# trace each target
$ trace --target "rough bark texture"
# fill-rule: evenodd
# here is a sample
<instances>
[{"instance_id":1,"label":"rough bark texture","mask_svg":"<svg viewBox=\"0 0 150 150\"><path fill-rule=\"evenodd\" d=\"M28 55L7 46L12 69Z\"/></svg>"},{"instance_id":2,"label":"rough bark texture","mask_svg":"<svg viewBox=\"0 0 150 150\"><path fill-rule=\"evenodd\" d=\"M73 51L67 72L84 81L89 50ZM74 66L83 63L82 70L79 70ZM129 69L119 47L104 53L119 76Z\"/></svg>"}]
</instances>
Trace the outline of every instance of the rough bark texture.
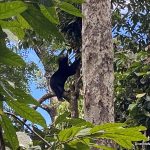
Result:
<instances>
[{"instance_id":1,"label":"rough bark texture","mask_svg":"<svg viewBox=\"0 0 150 150\"><path fill-rule=\"evenodd\" d=\"M71 110L71 117L74 118L78 118L79 117L78 106L78 102L80 90L79 83L80 74L80 70L81 69L77 70L77 72L74 78L75 80L75 82L73 86L71 97L71 104L70 102Z\"/></svg>"},{"instance_id":2,"label":"rough bark texture","mask_svg":"<svg viewBox=\"0 0 150 150\"><path fill-rule=\"evenodd\" d=\"M114 78L113 65L113 53L112 46L111 23L111 8L110 10L111 0L86 0L86 3L83 4L83 14L86 16L83 18L82 39L82 64L83 80L84 98L85 102L84 106L85 114L85 119L95 124L100 124L108 122L114 122L114 113L113 90L113 82Z\"/></svg>"}]
</instances>

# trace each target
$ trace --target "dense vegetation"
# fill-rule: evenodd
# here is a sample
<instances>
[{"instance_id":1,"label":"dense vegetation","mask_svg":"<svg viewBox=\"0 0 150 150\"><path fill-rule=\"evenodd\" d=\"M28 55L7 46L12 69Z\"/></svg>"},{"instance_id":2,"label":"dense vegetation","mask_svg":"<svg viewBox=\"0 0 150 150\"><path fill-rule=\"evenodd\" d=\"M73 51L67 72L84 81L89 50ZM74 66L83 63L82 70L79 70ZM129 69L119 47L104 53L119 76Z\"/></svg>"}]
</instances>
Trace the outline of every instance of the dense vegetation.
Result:
<instances>
[{"instance_id":1,"label":"dense vegetation","mask_svg":"<svg viewBox=\"0 0 150 150\"><path fill-rule=\"evenodd\" d=\"M70 117L70 112L65 112L66 108L70 110L69 104L65 102L60 105L55 100L51 102L51 105L45 106L41 104L44 101L36 101L30 94L29 82L35 80L39 81L39 69L37 65L33 63L25 63L21 57L16 53L26 52L28 48L32 48L40 59L45 69L45 77L42 78L43 83L37 86L48 90L47 81L50 76L57 68L57 59L61 53L65 53L68 49L68 53L76 55L76 49L81 49L81 19L82 15L80 9L83 0L65 0L37 1L10 1L0 2L0 91L0 115L1 117L0 124L4 132L3 137L5 141L5 145L15 150L19 147L16 131L25 131L32 138L33 142L32 149L38 145L43 149L47 148L54 149L83 149L87 150L91 147L95 147L103 149L112 149L105 146L95 144L95 139L103 138L113 140L122 147L127 148L132 148L132 142L144 140L148 140L140 131L145 131L147 128L140 126L135 128L132 126L143 125L148 128L147 135L149 135L150 115L150 95L149 91L150 75L150 50L149 46L150 40L150 28L149 24L150 20L150 3L148 0L140 1L131 0L126 2L125 0L112 0L112 29L115 57L114 65L115 73L115 121L120 123L100 125L96 126L82 119L84 115L82 107L83 98L82 91L82 82L78 86L81 91L78 91L79 107L79 118L74 119ZM39 106L48 111L57 110L58 113L54 115L54 121L49 128L41 114L31 107L33 105ZM65 87L73 90L76 78L70 78ZM13 39L18 42L17 45L13 43L9 45ZM24 119L28 120L32 123L31 127ZM35 124L42 126L39 129ZM125 122L127 124L121 124Z\"/></svg>"}]
</instances>

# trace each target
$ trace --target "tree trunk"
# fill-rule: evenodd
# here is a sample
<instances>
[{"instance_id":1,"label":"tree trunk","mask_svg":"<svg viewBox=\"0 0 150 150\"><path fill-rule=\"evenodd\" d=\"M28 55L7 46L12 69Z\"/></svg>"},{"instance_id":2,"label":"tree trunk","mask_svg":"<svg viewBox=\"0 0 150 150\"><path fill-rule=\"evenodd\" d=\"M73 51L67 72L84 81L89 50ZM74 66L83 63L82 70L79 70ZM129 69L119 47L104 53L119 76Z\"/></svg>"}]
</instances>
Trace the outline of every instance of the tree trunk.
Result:
<instances>
[{"instance_id":1,"label":"tree trunk","mask_svg":"<svg viewBox=\"0 0 150 150\"><path fill-rule=\"evenodd\" d=\"M83 84L84 96L85 104L84 102L85 119L95 124L100 124L108 122L114 122L114 113L113 90L113 83L114 79L113 64L113 49L112 45L111 24L111 0L86 0L86 3L83 4L83 13L86 18L83 18L82 31L82 60Z\"/></svg>"}]
</instances>

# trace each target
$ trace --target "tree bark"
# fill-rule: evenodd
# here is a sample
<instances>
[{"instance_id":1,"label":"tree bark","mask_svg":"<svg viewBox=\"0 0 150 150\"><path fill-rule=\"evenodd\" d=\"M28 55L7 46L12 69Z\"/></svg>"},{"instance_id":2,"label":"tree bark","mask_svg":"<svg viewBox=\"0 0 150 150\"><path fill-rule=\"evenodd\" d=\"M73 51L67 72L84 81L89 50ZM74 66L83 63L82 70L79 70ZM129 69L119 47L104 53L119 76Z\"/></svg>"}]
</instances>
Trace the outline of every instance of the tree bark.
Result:
<instances>
[{"instance_id":1,"label":"tree bark","mask_svg":"<svg viewBox=\"0 0 150 150\"><path fill-rule=\"evenodd\" d=\"M74 88L70 89L72 90L71 93L71 100L70 104L71 108L71 118L78 118L79 117L78 104L80 90L79 83L80 85L79 81L80 75L80 69L78 69L76 74L74 78L75 82L72 86Z\"/></svg>"},{"instance_id":2,"label":"tree bark","mask_svg":"<svg viewBox=\"0 0 150 150\"><path fill-rule=\"evenodd\" d=\"M83 82L84 98L85 104L84 102L85 119L95 124L100 124L108 122L114 122L114 113L113 90L114 73L113 68L113 48L112 44L111 25L111 0L86 0L86 3L84 3L82 8L85 18L83 18L82 31L82 62Z\"/></svg>"}]
</instances>

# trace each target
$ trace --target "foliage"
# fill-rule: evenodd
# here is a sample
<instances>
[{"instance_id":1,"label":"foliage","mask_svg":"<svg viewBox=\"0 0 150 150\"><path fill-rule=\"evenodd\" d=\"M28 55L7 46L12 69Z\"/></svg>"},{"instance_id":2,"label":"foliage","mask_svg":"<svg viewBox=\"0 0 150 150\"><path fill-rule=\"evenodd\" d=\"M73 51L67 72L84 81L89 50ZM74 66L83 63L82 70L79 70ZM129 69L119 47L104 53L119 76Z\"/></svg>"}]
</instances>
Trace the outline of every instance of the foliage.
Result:
<instances>
[{"instance_id":1,"label":"foliage","mask_svg":"<svg viewBox=\"0 0 150 150\"><path fill-rule=\"evenodd\" d=\"M90 150L91 147L95 147L100 148L106 150L112 150L112 148L102 145L98 145L94 142L98 139L109 139L114 141L120 145L125 148L131 149L133 145L132 142L144 140L148 140L147 139L141 132L138 131L142 131L146 130L146 128L141 126L132 128L127 128L125 124L117 123L109 123L95 126L89 122L86 122L85 120L78 118L74 119L67 117L71 114L67 112L65 112L65 113L59 116L50 128L48 133L46 133L44 137L47 141L51 143L50 149L55 149L53 150L60 149L66 149L64 150L70 149L68 150L85 149ZM42 147L42 142L38 144ZM43 136L43 134L40 135Z\"/></svg>"},{"instance_id":2,"label":"foliage","mask_svg":"<svg viewBox=\"0 0 150 150\"><path fill-rule=\"evenodd\" d=\"M144 140L147 140L145 136L139 131L143 131L147 130L143 126L126 128L128 127L124 124L108 124L95 126L81 119L72 119L68 118L69 114L65 113L59 116L50 128L46 128L46 124L44 118L36 111L29 106L32 104L39 106L38 102L30 95L26 91L25 83L27 83L27 79L23 75L27 66L21 57L6 46L5 40L7 36L4 29L11 31L18 39L24 41L23 48L27 48L37 45L45 44L46 50L43 52L44 56L42 63L45 64L50 62L53 69L55 68L56 56L53 52L59 52L57 51L49 51L52 47L47 47L51 43L58 48L60 43L62 49L67 47L64 43L70 39L72 39L78 47L80 47L81 37L80 33L81 29L81 18L77 18L72 16L82 17L80 10L75 7L84 2L83 0L51 0L46 4L33 1L13 1L4 1L0 2L0 69L0 96L1 100L0 113L1 118L0 123L4 131L4 136L14 150L18 148L18 142L16 134L17 127L14 127L14 122L21 123L16 117L24 118L43 127L43 131L34 126L34 128L41 138L41 141L37 140L37 135L27 131L31 136L35 145L39 145L45 150L45 145L49 145L53 149L75 149L89 149L92 147L99 148L107 150L112 149L103 145L94 144L96 139L109 139L114 141L123 147L128 149L132 148L132 142ZM140 1L130 1L130 3L124 0L112 0L113 13L112 20L113 33L114 37L115 65L114 63L116 80L115 79L116 116L116 120L122 122L126 121L131 125L146 125L147 127L150 125L149 114L150 110L149 97L149 51L145 50L145 48L149 43L149 16L150 4L148 0ZM11 109L13 116L9 112L9 117L5 114L8 114L7 110L3 110L3 104L7 104L7 107ZM73 33L69 26L79 26L79 30ZM61 28L62 33L58 32ZM123 9L127 10L122 13ZM65 19L69 16L68 20ZM52 55L47 54L52 53Z\"/></svg>"},{"instance_id":3,"label":"foliage","mask_svg":"<svg viewBox=\"0 0 150 150\"><path fill-rule=\"evenodd\" d=\"M15 70L20 71L23 67L27 66L21 57L8 48L6 46L5 40L7 37L6 33L1 29L6 29L10 31L19 39L23 39L27 31L31 31L36 32L36 34L47 40L52 40L64 41L63 37L57 29L56 24L59 24L59 18L56 9L58 8L62 10L78 16L82 16L81 12L76 8L72 5L66 2L56 1L53 6L48 7L43 5L39 5L31 1L27 2L19 1L12 1L6 2L4 1L0 3L0 41L1 53L0 57L1 73L0 80L1 78L0 85L0 91L1 105L0 109L1 121L1 125L4 131L4 134L6 138L11 145L11 148L15 150L19 145L15 131L15 130L11 121L6 115L7 113L16 119L21 120L17 117L18 115L21 117L31 121L32 123L41 125L42 127L46 127L46 123L44 119L40 113L29 107L29 104L33 104L39 106L38 102L30 95L20 88L21 84L20 85L16 84L15 80L11 80L11 76L7 75L9 70ZM12 114L7 112L3 110L3 105L4 101L13 112ZM74 10L72 11L70 10L70 6Z\"/></svg>"},{"instance_id":4,"label":"foliage","mask_svg":"<svg viewBox=\"0 0 150 150\"><path fill-rule=\"evenodd\" d=\"M59 9L74 15L78 16L82 16L81 12L71 4L57 0L53 5L49 7L42 5L38 6L38 2L37 4L36 2L34 6L34 2L30 1L27 3L19 1L1 2L0 5L0 24L4 29L8 29L15 35L20 39L23 39L25 34L25 29L28 29L33 30L39 34L43 38L51 40L55 38L60 41L64 40L62 36L58 30L56 26L57 23L59 23L58 17L56 9L59 8ZM70 6L71 8L73 11L70 10ZM16 16L17 17L12 17L12 16Z\"/></svg>"},{"instance_id":5,"label":"foliage","mask_svg":"<svg viewBox=\"0 0 150 150\"><path fill-rule=\"evenodd\" d=\"M149 41L150 43L149 32L150 29L149 24L149 13L150 5L149 1L145 0L141 2L139 1L116 1L114 0L112 5L114 9L113 14L113 31L114 41L115 61L114 65L115 73L115 105L116 121L126 122L132 125L145 125L149 128L150 123L149 116L150 109L149 108L149 76L150 78L149 72L150 68L149 67L150 62L149 59Z\"/></svg>"},{"instance_id":6,"label":"foliage","mask_svg":"<svg viewBox=\"0 0 150 150\"><path fill-rule=\"evenodd\" d=\"M117 120L124 121L128 120L127 121L127 122L132 124L133 125L143 124L144 125L149 126L149 93L149 84L148 86L150 76L149 71L150 67L149 66L149 51L147 51L143 50L136 53L134 53L131 51L123 51L125 52L119 51L121 52L116 53L116 59L115 64L117 69L115 74L116 76L115 86L116 86L115 90L116 94L116 116Z\"/></svg>"}]
</instances>

